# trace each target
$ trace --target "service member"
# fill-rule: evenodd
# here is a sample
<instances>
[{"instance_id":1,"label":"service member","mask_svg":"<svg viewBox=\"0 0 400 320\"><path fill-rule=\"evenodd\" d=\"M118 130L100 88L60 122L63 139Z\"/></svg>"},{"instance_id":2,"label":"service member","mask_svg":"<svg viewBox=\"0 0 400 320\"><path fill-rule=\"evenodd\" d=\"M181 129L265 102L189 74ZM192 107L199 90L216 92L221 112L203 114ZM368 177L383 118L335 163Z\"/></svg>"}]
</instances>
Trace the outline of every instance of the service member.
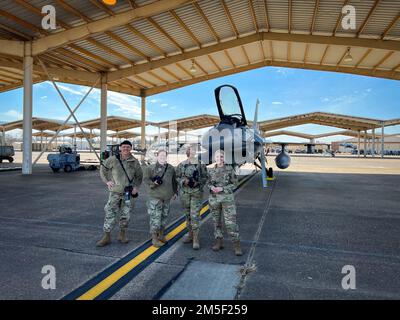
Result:
<instances>
[{"instance_id":1,"label":"service member","mask_svg":"<svg viewBox=\"0 0 400 320\"><path fill-rule=\"evenodd\" d=\"M176 199L177 193L176 173L174 167L167 163L167 153L164 149L157 152L157 159L156 163L148 166L145 171L145 182L149 187L149 191L147 203L148 212L150 219L150 231L152 238L152 242L155 247L160 247L166 242L165 233L166 222L170 209L170 201L172 198Z\"/></svg>"},{"instance_id":2,"label":"service member","mask_svg":"<svg viewBox=\"0 0 400 320\"><path fill-rule=\"evenodd\" d=\"M233 242L234 247L234 251L237 256L241 256L242 252L240 244L239 232L234 195L233 191L237 184L238 180L233 167L224 163L224 153L222 150L218 150L215 154L216 165L208 170L208 188L210 189L209 202L210 211L212 215L214 224L214 231L215 243L212 249L217 251L223 248L223 234L222 227L224 218L226 228Z\"/></svg>"},{"instance_id":3,"label":"service member","mask_svg":"<svg viewBox=\"0 0 400 320\"><path fill-rule=\"evenodd\" d=\"M200 248L199 237L200 212L202 205L203 193L203 189L207 181L207 167L196 158L196 149L192 146L186 150L187 159L179 164L176 170L177 179L180 197L183 207L185 211L187 228L188 228L188 233L182 242L187 243L192 243L192 247L196 250Z\"/></svg>"},{"instance_id":4,"label":"service member","mask_svg":"<svg viewBox=\"0 0 400 320\"><path fill-rule=\"evenodd\" d=\"M129 224L130 216L133 212L135 202L134 198L138 196L138 189L142 182L143 174L139 161L131 154L132 146L131 142L125 140L120 145L120 154L112 156L107 159L102 163L100 171L101 178L107 186L109 191L109 199L105 207L105 216L103 229L104 233L103 238L97 242L97 246L102 247L111 243L111 239L110 234L116 222L117 217L119 214L119 223L120 231L117 239L122 243L128 243L127 234L127 229Z\"/></svg>"}]
</instances>

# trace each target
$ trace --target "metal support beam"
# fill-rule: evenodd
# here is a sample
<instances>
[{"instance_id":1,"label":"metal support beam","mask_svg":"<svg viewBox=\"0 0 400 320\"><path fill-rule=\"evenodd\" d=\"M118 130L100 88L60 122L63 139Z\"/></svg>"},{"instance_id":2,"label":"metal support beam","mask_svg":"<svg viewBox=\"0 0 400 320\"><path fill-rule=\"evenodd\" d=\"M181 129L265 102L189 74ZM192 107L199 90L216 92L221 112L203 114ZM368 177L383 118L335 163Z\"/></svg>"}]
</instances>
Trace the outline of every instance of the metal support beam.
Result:
<instances>
[{"instance_id":1,"label":"metal support beam","mask_svg":"<svg viewBox=\"0 0 400 320\"><path fill-rule=\"evenodd\" d=\"M60 47L69 43L88 38L91 34L97 34L124 25L141 18L153 16L158 14L184 5L198 0L159 0L130 10L97 20L65 30L61 32L53 33L33 41L34 56L38 55L55 48Z\"/></svg>"},{"instance_id":2,"label":"metal support beam","mask_svg":"<svg viewBox=\"0 0 400 320\"><path fill-rule=\"evenodd\" d=\"M33 80L33 65L32 50L31 43L27 42L24 48L23 71L24 72L23 77L24 86L23 95L24 95L23 100L23 147L22 174L27 175L32 174L32 102Z\"/></svg>"},{"instance_id":3,"label":"metal support beam","mask_svg":"<svg viewBox=\"0 0 400 320\"><path fill-rule=\"evenodd\" d=\"M40 149L43 149L43 130L39 131L41 132L40 141Z\"/></svg>"},{"instance_id":4,"label":"metal support beam","mask_svg":"<svg viewBox=\"0 0 400 320\"><path fill-rule=\"evenodd\" d=\"M107 75L103 74L101 78L101 98L100 105L101 103L100 118L100 154L104 151L106 150L107 142Z\"/></svg>"},{"instance_id":5,"label":"metal support beam","mask_svg":"<svg viewBox=\"0 0 400 320\"><path fill-rule=\"evenodd\" d=\"M360 141L360 130L358 130L358 138L357 153L358 157L360 157L360 146L361 148Z\"/></svg>"},{"instance_id":6,"label":"metal support beam","mask_svg":"<svg viewBox=\"0 0 400 320\"><path fill-rule=\"evenodd\" d=\"M381 137L381 158L384 158L384 129L385 125L384 127L384 122L382 122Z\"/></svg>"},{"instance_id":7,"label":"metal support beam","mask_svg":"<svg viewBox=\"0 0 400 320\"><path fill-rule=\"evenodd\" d=\"M341 37L335 37L311 35L290 34L270 32L261 32L259 33L250 35L208 46L195 50L187 51L181 54L170 56L166 58L153 61L114 71L110 71L108 79L110 82L134 75L166 66L180 61L192 59L232 48L237 47L251 43L263 41L278 41L304 43L332 45L369 48L378 49L400 51L398 41L386 40L387 41L372 39ZM345 70L360 70L356 68L330 66L330 67L311 64L315 69L326 68L335 72ZM274 62L278 66L285 65L302 67L303 63ZM391 71L376 70L377 74L382 73L388 74ZM372 70L365 70L359 74L366 73L371 73Z\"/></svg>"},{"instance_id":8,"label":"metal support beam","mask_svg":"<svg viewBox=\"0 0 400 320\"><path fill-rule=\"evenodd\" d=\"M372 157L376 156L375 155L375 139L376 141L375 133L375 129L376 128L372 129L372 149L371 154L372 152Z\"/></svg>"},{"instance_id":9,"label":"metal support beam","mask_svg":"<svg viewBox=\"0 0 400 320\"><path fill-rule=\"evenodd\" d=\"M146 146L146 105L146 97L143 95L142 94L141 101L141 147L143 150Z\"/></svg>"},{"instance_id":10,"label":"metal support beam","mask_svg":"<svg viewBox=\"0 0 400 320\"><path fill-rule=\"evenodd\" d=\"M2 131L2 144L0 144L5 146L6 145L6 141L5 128L3 128Z\"/></svg>"},{"instance_id":11,"label":"metal support beam","mask_svg":"<svg viewBox=\"0 0 400 320\"><path fill-rule=\"evenodd\" d=\"M367 130L365 130L364 133L364 139L363 137L364 143L364 158L366 157L367 147Z\"/></svg>"},{"instance_id":12,"label":"metal support beam","mask_svg":"<svg viewBox=\"0 0 400 320\"><path fill-rule=\"evenodd\" d=\"M74 128L73 143L75 151L76 151L77 147L76 136L76 125L75 123Z\"/></svg>"},{"instance_id":13,"label":"metal support beam","mask_svg":"<svg viewBox=\"0 0 400 320\"><path fill-rule=\"evenodd\" d=\"M52 138L50 142L57 138L58 135L62 128L68 121L71 117L73 117L75 121L75 123L80 129L83 135L89 144L90 147L94 152L99 161L101 161L99 156L96 151L91 142L87 137L84 131L75 115L76 110L77 110L99 81L100 76L90 89L81 100L75 108L76 109L72 110L53 78L48 71L46 67L40 59L38 59L40 64L45 72L48 78L52 83L57 92L67 108L70 114L64 122L58 129L55 134ZM34 162L34 164L37 162L44 152L46 150L42 150L41 152Z\"/></svg>"}]
</instances>

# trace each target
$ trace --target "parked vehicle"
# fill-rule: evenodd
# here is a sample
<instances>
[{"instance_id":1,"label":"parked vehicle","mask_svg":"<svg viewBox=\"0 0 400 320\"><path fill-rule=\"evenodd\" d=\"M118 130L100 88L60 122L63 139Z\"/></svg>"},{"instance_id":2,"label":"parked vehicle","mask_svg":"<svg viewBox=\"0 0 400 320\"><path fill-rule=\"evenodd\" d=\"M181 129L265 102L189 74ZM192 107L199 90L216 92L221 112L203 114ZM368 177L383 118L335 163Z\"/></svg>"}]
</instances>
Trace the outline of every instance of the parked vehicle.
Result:
<instances>
[{"instance_id":1,"label":"parked vehicle","mask_svg":"<svg viewBox=\"0 0 400 320\"><path fill-rule=\"evenodd\" d=\"M0 162L1 164L3 160L8 160L10 164L11 163L14 161L13 155L14 156L15 154L14 147L12 146L0 146Z\"/></svg>"}]
</instances>

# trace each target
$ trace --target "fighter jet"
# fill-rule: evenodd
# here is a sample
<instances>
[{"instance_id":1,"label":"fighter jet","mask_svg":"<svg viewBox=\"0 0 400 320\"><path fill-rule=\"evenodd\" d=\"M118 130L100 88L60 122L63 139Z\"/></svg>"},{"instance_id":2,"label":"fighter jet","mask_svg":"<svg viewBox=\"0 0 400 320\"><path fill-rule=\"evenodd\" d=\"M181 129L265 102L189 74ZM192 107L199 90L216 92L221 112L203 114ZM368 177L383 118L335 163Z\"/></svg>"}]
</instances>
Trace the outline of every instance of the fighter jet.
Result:
<instances>
[{"instance_id":1,"label":"fighter jet","mask_svg":"<svg viewBox=\"0 0 400 320\"><path fill-rule=\"evenodd\" d=\"M219 123L204 134L202 138L202 148L206 150L200 156L202 161L209 164L213 162L213 156L216 150L221 149L225 151L225 161L230 164L239 167L246 163L252 163L261 170L263 188L267 187L267 177L273 177L273 172L271 166L267 171L266 148L267 143L262 136L258 126L258 109L259 101L257 101L254 119L252 124L252 128L248 125L243 106L238 90L234 86L228 85L222 85L215 89L215 97L220 119ZM290 165L290 157L285 150L285 144L282 142L282 150L274 160L278 168L285 169Z\"/></svg>"}]
</instances>

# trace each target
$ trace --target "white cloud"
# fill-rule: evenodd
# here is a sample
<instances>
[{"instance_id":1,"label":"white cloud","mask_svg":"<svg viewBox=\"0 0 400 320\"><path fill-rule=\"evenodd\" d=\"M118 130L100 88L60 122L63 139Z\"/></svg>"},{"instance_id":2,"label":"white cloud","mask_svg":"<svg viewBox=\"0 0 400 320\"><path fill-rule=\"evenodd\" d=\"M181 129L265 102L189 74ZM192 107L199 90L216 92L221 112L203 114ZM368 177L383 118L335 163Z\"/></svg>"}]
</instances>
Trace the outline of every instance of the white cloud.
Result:
<instances>
[{"instance_id":1,"label":"white cloud","mask_svg":"<svg viewBox=\"0 0 400 320\"><path fill-rule=\"evenodd\" d=\"M47 99L47 96L43 96L39 98L42 100Z\"/></svg>"},{"instance_id":2,"label":"white cloud","mask_svg":"<svg viewBox=\"0 0 400 320\"><path fill-rule=\"evenodd\" d=\"M163 103L162 105L161 103L161 107L167 107L169 105L167 103Z\"/></svg>"},{"instance_id":3,"label":"white cloud","mask_svg":"<svg viewBox=\"0 0 400 320\"><path fill-rule=\"evenodd\" d=\"M271 103L274 105L282 105L283 103L279 101L275 101Z\"/></svg>"},{"instance_id":4,"label":"white cloud","mask_svg":"<svg viewBox=\"0 0 400 320\"><path fill-rule=\"evenodd\" d=\"M83 96L87 91L88 89L85 87L72 88L68 86L60 84L57 84L57 86L61 89L63 89L60 91L65 91L70 93Z\"/></svg>"},{"instance_id":5,"label":"white cloud","mask_svg":"<svg viewBox=\"0 0 400 320\"><path fill-rule=\"evenodd\" d=\"M140 98L127 95L110 91L108 93L108 105L112 105L116 107L116 111L121 113L121 116L131 117L136 118L140 118L141 112L140 102ZM147 111L146 113L147 115L152 114Z\"/></svg>"},{"instance_id":6,"label":"white cloud","mask_svg":"<svg viewBox=\"0 0 400 320\"><path fill-rule=\"evenodd\" d=\"M23 115L21 112L13 109L12 109L5 112L1 114L1 115L9 119L13 119L11 120L18 119L22 119Z\"/></svg>"},{"instance_id":7,"label":"white cloud","mask_svg":"<svg viewBox=\"0 0 400 320\"><path fill-rule=\"evenodd\" d=\"M276 73L280 74L285 77L288 75L293 73L293 70L291 70L287 68L276 67Z\"/></svg>"}]
</instances>

